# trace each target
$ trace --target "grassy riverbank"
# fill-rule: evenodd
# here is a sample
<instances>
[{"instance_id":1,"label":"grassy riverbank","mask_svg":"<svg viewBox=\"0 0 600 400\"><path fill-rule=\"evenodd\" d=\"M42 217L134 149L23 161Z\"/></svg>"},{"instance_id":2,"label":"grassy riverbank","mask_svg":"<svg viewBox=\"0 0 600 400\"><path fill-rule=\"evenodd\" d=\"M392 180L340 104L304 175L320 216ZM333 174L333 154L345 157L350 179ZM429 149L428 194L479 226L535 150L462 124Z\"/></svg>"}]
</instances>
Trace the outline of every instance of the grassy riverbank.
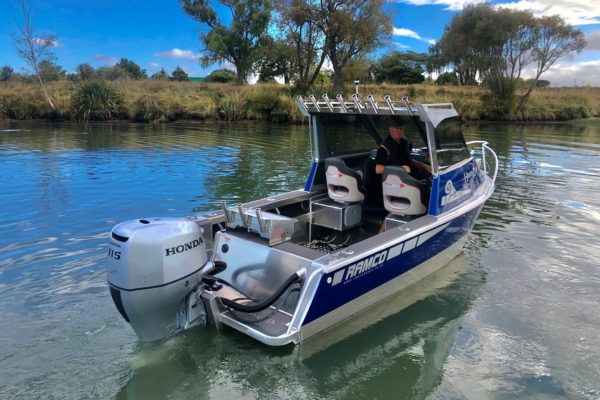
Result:
<instances>
[{"instance_id":1,"label":"grassy riverbank","mask_svg":"<svg viewBox=\"0 0 600 400\"><path fill-rule=\"evenodd\" d=\"M106 102L96 91L97 87L82 89L82 84L64 81L49 84L49 91L53 97L56 106L53 111L45 101L38 86L32 83L10 82L0 83L0 119L26 120L31 119L74 120L91 119L124 119L142 122L162 122L180 120L200 120L213 119L230 121L244 119L296 123L301 123L303 119L295 105L293 88L275 84L268 84L237 86L229 84L204 84L191 82L147 81L132 81L127 80L107 83L111 94ZM395 100L407 95L414 101L423 103L452 102L465 120L550 121L558 121L592 117L600 117L600 88L546 88L534 90L523 114L501 112L489 99L489 91L482 87L462 87L425 85L364 85L360 86L361 98L370 93L379 99L388 94ZM315 94L327 91L327 87L316 87ZM348 87L349 94L353 88Z\"/></svg>"}]
</instances>

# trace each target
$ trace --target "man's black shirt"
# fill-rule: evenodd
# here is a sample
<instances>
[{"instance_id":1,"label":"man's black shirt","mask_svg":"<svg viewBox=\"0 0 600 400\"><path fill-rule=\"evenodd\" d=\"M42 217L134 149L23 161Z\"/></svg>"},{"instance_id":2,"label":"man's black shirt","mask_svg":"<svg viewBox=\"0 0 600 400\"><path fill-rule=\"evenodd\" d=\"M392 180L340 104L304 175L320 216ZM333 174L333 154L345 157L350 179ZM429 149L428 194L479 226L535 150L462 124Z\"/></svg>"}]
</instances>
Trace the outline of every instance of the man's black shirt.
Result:
<instances>
[{"instance_id":1,"label":"man's black shirt","mask_svg":"<svg viewBox=\"0 0 600 400\"><path fill-rule=\"evenodd\" d=\"M375 160L375 164L400 166L405 165L411 166L410 147L409 142L402 137L398 143L389 136L380 144Z\"/></svg>"}]
</instances>

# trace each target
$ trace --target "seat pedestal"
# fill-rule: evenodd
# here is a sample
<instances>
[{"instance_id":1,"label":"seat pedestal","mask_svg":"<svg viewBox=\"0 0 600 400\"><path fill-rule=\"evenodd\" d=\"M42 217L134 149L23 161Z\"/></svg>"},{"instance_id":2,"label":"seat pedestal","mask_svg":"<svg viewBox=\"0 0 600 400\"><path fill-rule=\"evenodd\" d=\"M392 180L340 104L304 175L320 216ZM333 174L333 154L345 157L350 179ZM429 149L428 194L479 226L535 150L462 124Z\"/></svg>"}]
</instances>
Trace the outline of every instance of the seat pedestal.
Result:
<instances>
[{"instance_id":1,"label":"seat pedestal","mask_svg":"<svg viewBox=\"0 0 600 400\"><path fill-rule=\"evenodd\" d=\"M410 218L405 217L401 216L389 215L391 216L386 217L384 221L385 227L385 231L398 227L399 227L409 222Z\"/></svg>"}]
</instances>

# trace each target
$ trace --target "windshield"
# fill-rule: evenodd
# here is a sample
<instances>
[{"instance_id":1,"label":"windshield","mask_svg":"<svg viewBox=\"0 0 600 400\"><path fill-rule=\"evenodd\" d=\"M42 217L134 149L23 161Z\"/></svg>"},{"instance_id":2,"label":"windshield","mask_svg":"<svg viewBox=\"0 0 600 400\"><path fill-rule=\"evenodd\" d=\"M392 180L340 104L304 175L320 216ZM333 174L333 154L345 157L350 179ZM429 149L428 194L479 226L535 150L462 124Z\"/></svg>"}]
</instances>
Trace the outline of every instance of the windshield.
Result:
<instances>
[{"instance_id":1,"label":"windshield","mask_svg":"<svg viewBox=\"0 0 600 400\"><path fill-rule=\"evenodd\" d=\"M440 168L445 168L469 158L471 157L464 139L461 125L457 117L442 121L435 129L436 150L437 160Z\"/></svg>"},{"instance_id":2,"label":"windshield","mask_svg":"<svg viewBox=\"0 0 600 400\"><path fill-rule=\"evenodd\" d=\"M341 115L322 115L320 119L322 130L324 134L325 142L327 148L328 156L334 156L354 153L365 152L378 147L379 141L385 139L388 135L389 128L391 124L391 116ZM402 118L405 126L404 133L405 138L416 148L427 147L423 141L414 122L408 118Z\"/></svg>"}]
</instances>

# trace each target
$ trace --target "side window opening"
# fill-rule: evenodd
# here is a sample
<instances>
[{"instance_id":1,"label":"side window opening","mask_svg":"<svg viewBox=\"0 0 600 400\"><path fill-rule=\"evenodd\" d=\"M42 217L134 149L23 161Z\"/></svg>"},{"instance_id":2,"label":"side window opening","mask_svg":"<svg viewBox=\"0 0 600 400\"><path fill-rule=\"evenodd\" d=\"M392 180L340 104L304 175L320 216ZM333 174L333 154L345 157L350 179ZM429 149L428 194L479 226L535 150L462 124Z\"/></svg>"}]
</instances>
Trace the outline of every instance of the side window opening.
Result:
<instances>
[{"instance_id":1,"label":"side window opening","mask_svg":"<svg viewBox=\"0 0 600 400\"><path fill-rule=\"evenodd\" d=\"M358 115L323 115L320 119L327 149L328 156L341 155L364 151L368 151L378 145Z\"/></svg>"}]
</instances>

